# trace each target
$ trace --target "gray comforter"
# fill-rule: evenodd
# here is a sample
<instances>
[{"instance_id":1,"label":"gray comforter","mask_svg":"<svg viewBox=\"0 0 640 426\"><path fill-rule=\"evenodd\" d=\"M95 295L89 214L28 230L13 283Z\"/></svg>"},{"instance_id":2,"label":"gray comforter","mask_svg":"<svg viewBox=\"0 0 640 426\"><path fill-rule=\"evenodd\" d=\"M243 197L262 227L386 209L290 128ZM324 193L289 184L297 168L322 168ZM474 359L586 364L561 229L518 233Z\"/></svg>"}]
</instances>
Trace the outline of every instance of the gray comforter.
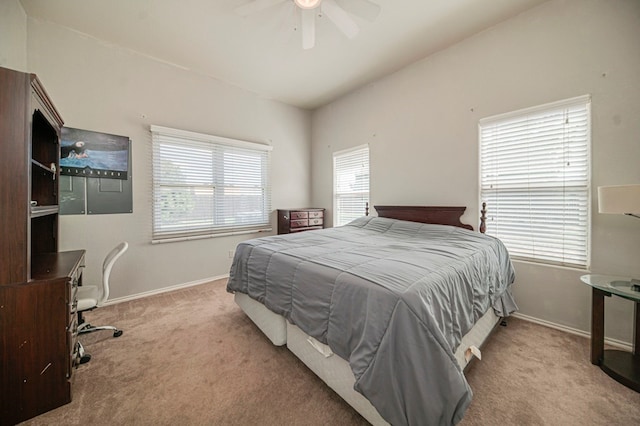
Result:
<instances>
[{"instance_id":1,"label":"gray comforter","mask_svg":"<svg viewBox=\"0 0 640 426\"><path fill-rule=\"evenodd\" d=\"M507 316L517 308L508 289L515 277L507 251L501 242L493 237L456 227L424 224L374 217L362 217L343 227L254 239L241 243L237 248L231 269L227 291L245 293L331 348L333 352L348 361L356 379L355 389L366 397L384 418L393 425L450 425L459 422L471 400L472 392L454 356L462 337L491 306L499 316Z\"/></svg>"}]
</instances>

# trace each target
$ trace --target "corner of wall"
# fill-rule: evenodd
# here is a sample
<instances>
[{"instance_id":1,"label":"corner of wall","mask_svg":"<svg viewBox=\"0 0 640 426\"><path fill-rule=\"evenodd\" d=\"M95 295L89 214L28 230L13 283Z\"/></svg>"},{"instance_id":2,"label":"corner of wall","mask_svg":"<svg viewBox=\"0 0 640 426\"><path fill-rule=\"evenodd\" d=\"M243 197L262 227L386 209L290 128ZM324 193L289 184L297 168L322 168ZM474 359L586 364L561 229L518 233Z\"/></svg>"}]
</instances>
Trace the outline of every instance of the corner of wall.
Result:
<instances>
[{"instance_id":1,"label":"corner of wall","mask_svg":"<svg viewBox=\"0 0 640 426\"><path fill-rule=\"evenodd\" d=\"M0 2L0 66L13 69L20 71L27 71L27 15L19 0L8 0Z\"/></svg>"}]
</instances>

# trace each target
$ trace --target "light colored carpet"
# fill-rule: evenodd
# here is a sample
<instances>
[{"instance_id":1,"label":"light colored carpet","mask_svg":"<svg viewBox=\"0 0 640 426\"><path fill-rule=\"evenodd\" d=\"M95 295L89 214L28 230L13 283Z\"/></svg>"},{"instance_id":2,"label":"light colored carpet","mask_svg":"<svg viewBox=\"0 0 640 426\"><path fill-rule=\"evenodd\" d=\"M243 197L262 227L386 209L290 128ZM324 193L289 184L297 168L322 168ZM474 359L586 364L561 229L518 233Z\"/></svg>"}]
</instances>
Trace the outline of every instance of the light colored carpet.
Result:
<instances>
[{"instance_id":1,"label":"light colored carpet","mask_svg":"<svg viewBox=\"0 0 640 426\"><path fill-rule=\"evenodd\" d=\"M487 344L483 351L483 360L472 367L466 375L474 394L474 399L460 426L493 425L640 425L640 394L611 379L598 367L590 364L590 343L588 339L514 318L509 318L507 327L500 327Z\"/></svg>"},{"instance_id":2,"label":"light colored carpet","mask_svg":"<svg viewBox=\"0 0 640 426\"><path fill-rule=\"evenodd\" d=\"M115 340L108 331L80 337L93 360L76 369L72 403L23 423L29 425L330 425L366 425L365 421L312 373L284 347L274 347L233 302L233 296L225 292L225 279L191 288L101 308L85 315L91 323L118 325L125 333ZM483 352L483 360L475 365L467 375L475 398L460 425L623 425L640 424L640 395L616 382L589 363L589 340L511 318L508 327L500 327Z\"/></svg>"}]
</instances>

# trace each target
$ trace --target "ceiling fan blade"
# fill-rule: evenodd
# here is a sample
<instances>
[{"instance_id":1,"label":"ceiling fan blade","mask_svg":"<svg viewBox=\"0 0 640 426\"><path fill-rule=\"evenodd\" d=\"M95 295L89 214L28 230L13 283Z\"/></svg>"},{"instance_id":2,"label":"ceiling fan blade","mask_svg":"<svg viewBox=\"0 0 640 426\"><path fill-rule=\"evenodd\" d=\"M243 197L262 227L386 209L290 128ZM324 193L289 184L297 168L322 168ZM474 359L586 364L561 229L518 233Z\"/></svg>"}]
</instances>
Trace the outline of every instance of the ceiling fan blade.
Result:
<instances>
[{"instance_id":1,"label":"ceiling fan blade","mask_svg":"<svg viewBox=\"0 0 640 426\"><path fill-rule=\"evenodd\" d=\"M253 0L253 1L238 7L234 9L234 12L242 16L247 16L257 12L259 12L268 8L287 1L288 0Z\"/></svg>"},{"instance_id":2,"label":"ceiling fan blade","mask_svg":"<svg viewBox=\"0 0 640 426\"><path fill-rule=\"evenodd\" d=\"M315 16L316 12L312 9L301 9L301 23L302 35L303 49L310 49L314 47L315 43Z\"/></svg>"},{"instance_id":3,"label":"ceiling fan blade","mask_svg":"<svg viewBox=\"0 0 640 426\"><path fill-rule=\"evenodd\" d=\"M339 6L340 6L346 11L354 15L362 18L370 22L372 22L377 18L381 10L381 6L369 0L336 0Z\"/></svg>"},{"instance_id":4,"label":"ceiling fan blade","mask_svg":"<svg viewBox=\"0 0 640 426\"><path fill-rule=\"evenodd\" d=\"M321 3L321 8L323 13L350 39L354 38L359 33L359 28L355 21L333 0L323 0Z\"/></svg>"}]
</instances>

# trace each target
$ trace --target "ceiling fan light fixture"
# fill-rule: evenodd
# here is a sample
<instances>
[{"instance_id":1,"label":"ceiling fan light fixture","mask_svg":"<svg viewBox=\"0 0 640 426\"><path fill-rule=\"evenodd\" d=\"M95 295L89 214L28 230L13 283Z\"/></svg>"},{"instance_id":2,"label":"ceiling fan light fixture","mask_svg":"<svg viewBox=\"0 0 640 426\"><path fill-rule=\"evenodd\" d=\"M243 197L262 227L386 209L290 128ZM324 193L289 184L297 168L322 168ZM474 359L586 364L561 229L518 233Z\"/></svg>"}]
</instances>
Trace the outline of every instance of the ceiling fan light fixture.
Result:
<instances>
[{"instance_id":1,"label":"ceiling fan light fixture","mask_svg":"<svg viewBox=\"0 0 640 426\"><path fill-rule=\"evenodd\" d=\"M313 9L319 6L321 2L321 0L294 0L295 4L302 9Z\"/></svg>"}]
</instances>

